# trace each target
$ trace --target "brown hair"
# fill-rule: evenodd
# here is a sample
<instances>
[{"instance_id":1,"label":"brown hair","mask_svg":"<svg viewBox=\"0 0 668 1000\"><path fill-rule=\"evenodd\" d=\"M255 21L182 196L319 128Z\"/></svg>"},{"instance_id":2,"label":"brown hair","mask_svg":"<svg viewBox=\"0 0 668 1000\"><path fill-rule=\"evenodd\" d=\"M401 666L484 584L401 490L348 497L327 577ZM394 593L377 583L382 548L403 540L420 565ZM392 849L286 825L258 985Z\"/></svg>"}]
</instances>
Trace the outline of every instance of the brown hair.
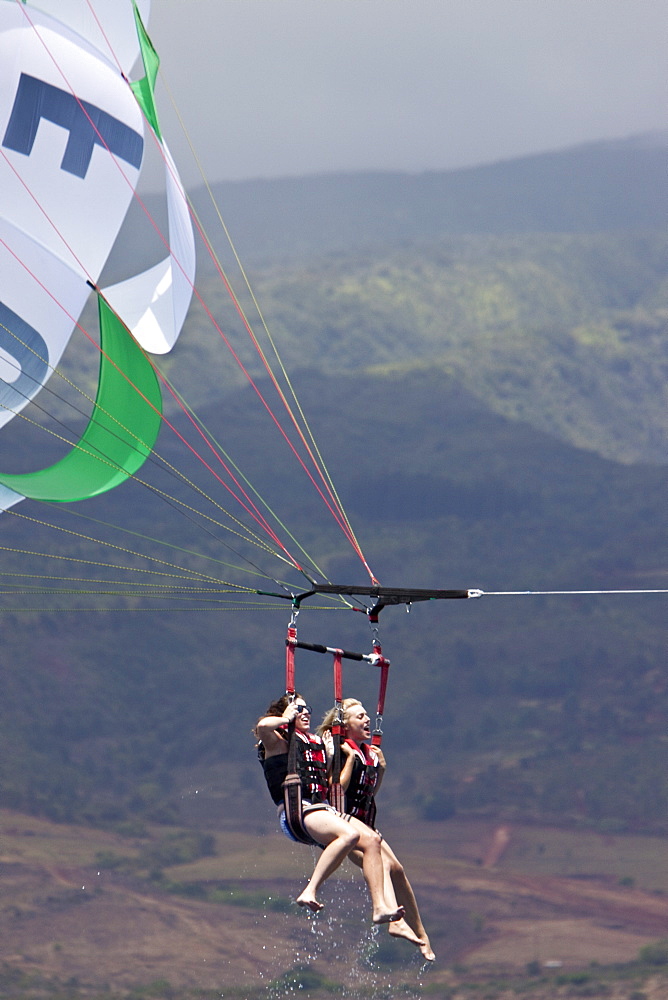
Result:
<instances>
[{"instance_id":1,"label":"brown hair","mask_svg":"<svg viewBox=\"0 0 668 1000\"><path fill-rule=\"evenodd\" d=\"M295 693L293 698L286 693L271 703L266 710L258 719L253 729L253 733L257 738L257 726L261 719L272 716L282 716L290 701L303 697L300 693Z\"/></svg>"}]
</instances>

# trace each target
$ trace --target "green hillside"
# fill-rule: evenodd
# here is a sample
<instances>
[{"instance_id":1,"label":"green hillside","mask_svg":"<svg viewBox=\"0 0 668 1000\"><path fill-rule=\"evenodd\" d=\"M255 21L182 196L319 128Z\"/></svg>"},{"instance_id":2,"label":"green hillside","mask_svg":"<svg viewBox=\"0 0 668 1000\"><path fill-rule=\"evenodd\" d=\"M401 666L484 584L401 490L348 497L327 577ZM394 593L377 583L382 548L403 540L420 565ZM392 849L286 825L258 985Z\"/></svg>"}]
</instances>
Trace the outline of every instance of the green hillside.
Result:
<instances>
[{"instance_id":1,"label":"green hillside","mask_svg":"<svg viewBox=\"0 0 668 1000\"><path fill-rule=\"evenodd\" d=\"M493 597L383 612L382 635L393 664L386 747L394 766L384 792L387 806L437 819L458 812L501 811L597 825L662 830L668 821L668 792L663 761L668 690L665 683L665 596L550 598ZM282 686L283 637L289 610L287 603L270 612L196 612L205 602L113 596L128 589L106 584L92 601L78 595L43 595L53 584L38 580L33 598L5 590L4 607L62 607L61 613L4 613L5 666L2 676L2 793L5 804L65 818L118 821L130 815L232 823L252 814L264 794L249 732L253 720ZM665 472L660 467L617 465L492 414L448 377L435 373L336 379L304 375L297 386L374 571L386 585L504 590L653 588L665 582ZM364 582L361 569L285 455L262 412L245 391L232 394L204 416L251 476L336 582ZM214 537L137 484L130 484L78 510L182 546L182 552L149 550L182 565L203 565L189 550L235 562L218 529ZM7 516L2 537L21 550L40 550L92 560L110 559L106 550ZM370 644L363 616L303 611L302 638L364 650ZM331 700L327 664L301 658L298 681L323 711ZM74 518L66 508L49 515L62 527L144 549L142 542ZM356 669L345 682L373 705L376 678ZM199 481L200 475L166 436L158 450ZM114 550L109 581L132 579L121 567L146 564ZM25 568L27 556L5 553L4 571ZM72 614L65 609L89 605L116 611ZM149 477L162 489L168 477L151 467ZM41 518L44 509L24 504L24 513ZM223 580L236 573L221 565ZM91 571L78 563L76 577Z\"/></svg>"},{"instance_id":2,"label":"green hillside","mask_svg":"<svg viewBox=\"0 0 668 1000\"><path fill-rule=\"evenodd\" d=\"M315 368L328 373L369 370L377 374L435 368L449 374L496 413L522 421L573 444L619 460L664 462L668 453L668 360L665 331L668 308L667 259L663 235L553 235L466 237L410 245L391 251L321 257L301 266L277 265L252 272L253 288L288 369ZM194 305L189 336L170 365L183 365L186 397L202 403L210 400L228 380L238 384L241 377L235 363L225 364L215 382L201 377L206 365L215 365L219 344L200 305ZM261 368L239 320L217 279L202 281L203 296L245 364L256 374ZM240 292L241 302L252 321L255 317L253 304Z\"/></svg>"},{"instance_id":3,"label":"green hillside","mask_svg":"<svg viewBox=\"0 0 668 1000\"><path fill-rule=\"evenodd\" d=\"M256 186L251 282L368 560L384 585L515 591L656 589L666 587L666 263L656 187L658 150L633 143L592 148L449 175L304 180ZM284 633L290 603L273 600L269 611L241 598L236 612L196 581L172 583L184 571L263 590L305 586L283 564L220 528L228 478L216 464L214 477L167 427L139 479L95 501L61 508L24 503L1 517L3 652L0 680L0 805L107 825L136 819L243 826L267 797L253 755L251 723L283 686ZM538 597L516 595L385 610L382 617L383 645L393 664L385 735L391 770L383 789L386 810L438 821L455 814L516 816L607 830L667 831L665 595ZM204 315L195 304L177 349L160 364L292 533L333 582L364 583L365 573ZM54 433L65 438L86 420L62 401L76 395L54 381L30 412L39 426L16 420L2 435L2 467L13 472L43 466L68 446L38 429L52 411ZM303 639L365 650L370 642L363 615L304 610L299 623ZM199 290L223 333L254 375L263 375L238 315L205 268ZM326 663L301 657L298 682L323 712L332 700ZM95 360L74 337L64 364L75 383L95 387ZM352 667L345 684L374 707L376 676ZM214 464L194 429L169 405L169 421ZM293 185L302 211L276 195ZM293 235L266 207L293 218ZM243 294L241 304L258 330L252 302ZM276 234L264 243L260 223Z\"/></svg>"}]
</instances>

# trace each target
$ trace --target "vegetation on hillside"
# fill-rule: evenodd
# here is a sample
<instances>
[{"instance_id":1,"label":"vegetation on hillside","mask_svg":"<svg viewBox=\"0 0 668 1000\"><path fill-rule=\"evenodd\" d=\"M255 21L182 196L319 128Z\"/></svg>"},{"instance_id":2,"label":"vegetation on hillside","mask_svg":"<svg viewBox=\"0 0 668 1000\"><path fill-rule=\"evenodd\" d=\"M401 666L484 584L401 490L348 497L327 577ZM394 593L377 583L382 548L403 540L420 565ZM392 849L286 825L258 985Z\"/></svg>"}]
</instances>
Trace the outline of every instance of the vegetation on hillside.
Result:
<instances>
[{"instance_id":1,"label":"vegetation on hillside","mask_svg":"<svg viewBox=\"0 0 668 1000\"><path fill-rule=\"evenodd\" d=\"M668 822L668 795L662 759L667 712L664 597L496 598L416 607L409 618L391 609L383 613L383 634L394 666L388 705L387 746L393 765L384 790L386 808L409 808L436 820L456 812L497 812L615 828L664 830ZM437 373L336 379L336 393L323 394L321 381L307 376L297 385L334 475L375 571L386 585L523 590L652 588L665 581L663 468L616 465L490 413L452 380ZM55 595L60 614L40 613L39 585L28 612L4 614L5 665L2 676L2 794L4 803L58 817L115 823L130 815L171 822L183 810L183 776L208 786L209 809L229 823L255 813L263 791L249 732L252 721L282 686L282 643L288 604L271 613L222 613L173 609L149 614L147 599L112 596L119 587L105 587L93 606L117 608L106 614L67 613L77 595ZM267 450L267 418L240 391L206 414L207 422L300 535L335 582L362 582L358 567L277 448ZM225 558L226 550L137 483L78 508L103 522L120 523L131 509L133 530L179 543L182 564L195 564L194 550ZM370 642L362 616L304 614L301 628L305 639L353 648ZM300 682L323 711L331 699L326 664L300 660ZM37 531L39 543L53 555L91 556L90 546L66 533ZM34 552L37 542L34 522L12 519L11 545ZM346 683L373 705L375 676L347 672ZM67 531L92 528L65 509L52 514ZM7 552L5 570L25 570L27 555ZM373 400L373 418L360 417L360 400ZM172 462L178 446L165 439L160 450ZM112 561L119 567L133 561L116 549ZM153 467L148 473L160 488L164 484ZM17 607L8 591L4 607Z\"/></svg>"},{"instance_id":2,"label":"vegetation on hillside","mask_svg":"<svg viewBox=\"0 0 668 1000\"><path fill-rule=\"evenodd\" d=\"M448 176L340 178L285 182L304 208L281 233L292 254L255 233L253 285L372 567L384 584L420 587L479 587L486 591L651 589L666 586L665 497L668 281L655 187L664 151L630 145L567 152ZM277 614L233 613L134 596L126 578L146 565L130 552L140 534L179 547L168 551L148 541L151 554L194 568L201 554L213 558L223 580L249 552L212 528L202 534L155 490L192 498L155 460L141 472L150 487L131 482L104 498L56 510L25 503L0 518L3 559L3 668L0 677L0 802L56 817L111 824L134 817L170 822L194 806L182 788L206 781L207 818L242 824L265 794L252 755L251 722L283 685L281 662L286 605L276 605ZM439 820L454 812L538 816L601 828L664 831L668 823L665 747L668 690L665 675L665 596L649 597L493 598L413 609L409 619L386 610L382 627L394 666L386 735L392 767L383 791L386 806ZM162 366L333 581L361 583L362 570L309 491L198 305L193 307L184 336ZM54 461L54 439L16 420L2 435L3 468L19 472ZM302 618L306 638L352 648L369 643L363 617L313 613ZM204 270L200 292L253 375L262 372L235 311ZM91 395L95 366L74 337L65 364ZM165 430L157 450L199 484L196 466ZM332 698L324 670L303 664L311 700L324 709ZM375 681L357 673L346 680L373 705ZM40 401L64 414L55 377ZM123 536L102 521L125 526L137 535ZM111 542L112 551L94 545L87 535ZM73 612L88 600L93 613Z\"/></svg>"},{"instance_id":3,"label":"vegetation on hillside","mask_svg":"<svg viewBox=\"0 0 668 1000\"><path fill-rule=\"evenodd\" d=\"M668 280L664 235L622 235L601 234L454 238L355 255L320 258L302 266L274 265L253 274L254 290L289 370L316 368L329 374L367 369L377 374L438 369L451 375L494 412L529 424L572 444L621 461L665 461L668 450L668 358L665 332L668 315ZM205 296L250 371L259 372L259 364L215 278L205 283ZM197 373L202 357L211 358L218 345L201 310L194 306L190 334L173 362ZM212 398L212 389L195 377L188 384L188 392L201 401ZM240 372L232 363L221 374L221 382L240 384ZM242 298L250 317L253 307Z\"/></svg>"}]
</instances>

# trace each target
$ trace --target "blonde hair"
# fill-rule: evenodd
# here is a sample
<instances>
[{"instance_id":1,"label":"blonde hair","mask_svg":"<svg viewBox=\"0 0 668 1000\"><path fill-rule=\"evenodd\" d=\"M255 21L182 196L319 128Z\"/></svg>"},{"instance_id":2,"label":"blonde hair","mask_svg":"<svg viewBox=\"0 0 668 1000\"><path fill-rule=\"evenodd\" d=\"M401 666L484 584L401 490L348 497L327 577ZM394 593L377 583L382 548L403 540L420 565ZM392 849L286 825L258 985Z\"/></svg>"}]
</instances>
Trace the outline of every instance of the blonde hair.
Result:
<instances>
[{"instance_id":1,"label":"blonde hair","mask_svg":"<svg viewBox=\"0 0 668 1000\"><path fill-rule=\"evenodd\" d=\"M326 714L316 731L318 735L322 737L324 733L331 732L336 718L336 707L332 707ZM342 703L343 718L345 722L345 715L351 707L358 704L362 704L359 698L345 698Z\"/></svg>"}]
</instances>

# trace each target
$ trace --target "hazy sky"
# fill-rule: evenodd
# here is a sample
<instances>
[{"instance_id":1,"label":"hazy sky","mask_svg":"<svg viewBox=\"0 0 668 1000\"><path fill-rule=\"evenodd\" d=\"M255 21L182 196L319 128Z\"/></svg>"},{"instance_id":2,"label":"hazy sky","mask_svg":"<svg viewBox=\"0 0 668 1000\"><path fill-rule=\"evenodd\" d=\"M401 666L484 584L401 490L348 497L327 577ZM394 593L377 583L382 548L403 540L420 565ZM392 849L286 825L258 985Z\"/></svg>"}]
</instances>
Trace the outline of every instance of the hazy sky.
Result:
<instances>
[{"instance_id":1,"label":"hazy sky","mask_svg":"<svg viewBox=\"0 0 668 1000\"><path fill-rule=\"evenodd\" d=\"M665 0L153 0L149 31L162 59L162 70L210 181L371 169L420 171L488 162L603 138L619 137L666 127L665 98L668 15ZM160 90L163 126L189 185L199 176L171 117L168 95Z\"/></svg>"}]
</instances>

